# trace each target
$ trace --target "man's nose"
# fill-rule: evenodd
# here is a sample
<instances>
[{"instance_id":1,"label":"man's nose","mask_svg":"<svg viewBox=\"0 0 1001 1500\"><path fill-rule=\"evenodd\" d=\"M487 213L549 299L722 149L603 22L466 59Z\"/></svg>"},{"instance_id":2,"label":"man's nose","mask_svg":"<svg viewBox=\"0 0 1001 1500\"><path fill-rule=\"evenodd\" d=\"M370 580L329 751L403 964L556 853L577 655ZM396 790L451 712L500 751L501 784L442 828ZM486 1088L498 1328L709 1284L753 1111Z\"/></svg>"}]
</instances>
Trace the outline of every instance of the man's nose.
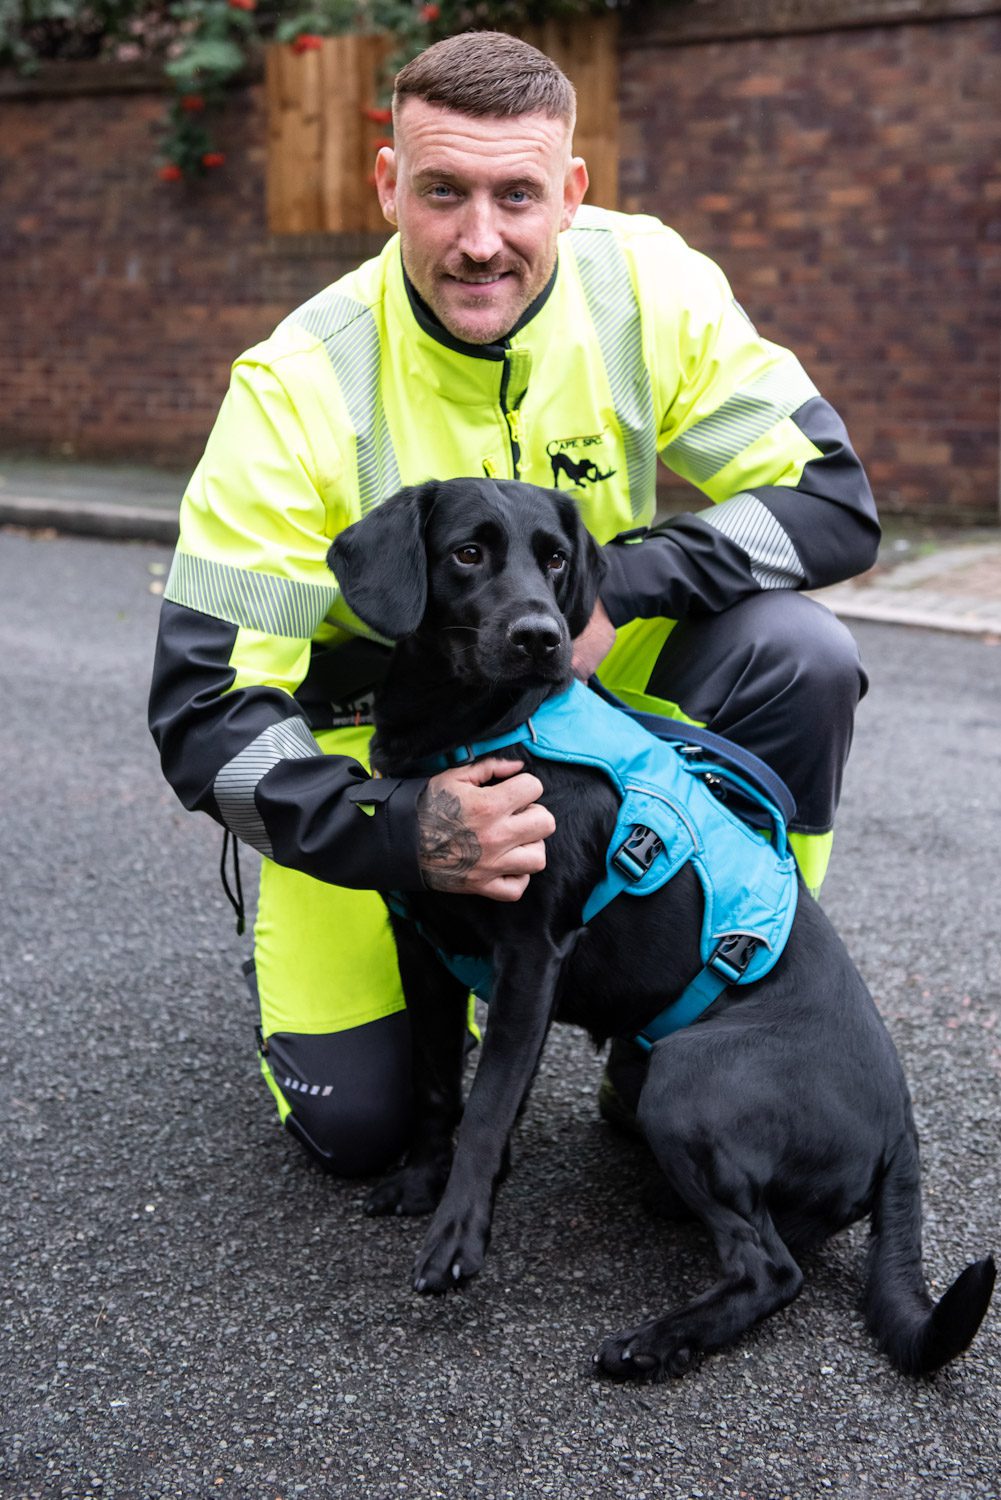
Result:
<instances>
[{"instance_id":1,"label":"man's nose","mask_svg":"<svg viewBox=\"0 0 1001 1500\"><path fill-rule=\"evenodd\" d=\"M497 221L497 209L492 203L471 200L466 204L460 229L459 248L466 258L477 263L488 263L500 253L503 243Z\"/></svg>"}]
</instances>

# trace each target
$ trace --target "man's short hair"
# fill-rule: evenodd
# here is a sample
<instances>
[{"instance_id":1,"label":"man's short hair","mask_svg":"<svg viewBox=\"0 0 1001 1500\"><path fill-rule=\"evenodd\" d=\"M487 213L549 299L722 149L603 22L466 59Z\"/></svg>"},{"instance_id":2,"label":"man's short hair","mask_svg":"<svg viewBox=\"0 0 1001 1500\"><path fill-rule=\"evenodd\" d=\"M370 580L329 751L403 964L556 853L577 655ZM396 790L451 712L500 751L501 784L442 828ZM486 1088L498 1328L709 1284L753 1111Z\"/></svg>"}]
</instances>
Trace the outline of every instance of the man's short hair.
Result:
<instances>
[{"instance_id":1,"label":"man's short hair","mask_svg":"<svg viewBox=\"0 0 1001 1500\"><path fill-rule=\"evenodd\" d=\"M518 38L500 32L480 31L458 34L432 45L404 66L396 77L393 100L394 116L407 98L415 98L470 116L517 116L536 112L564 121L571 132L576 118L576 93L568 78L546 54Z\"/></svg>"}]
</instances>

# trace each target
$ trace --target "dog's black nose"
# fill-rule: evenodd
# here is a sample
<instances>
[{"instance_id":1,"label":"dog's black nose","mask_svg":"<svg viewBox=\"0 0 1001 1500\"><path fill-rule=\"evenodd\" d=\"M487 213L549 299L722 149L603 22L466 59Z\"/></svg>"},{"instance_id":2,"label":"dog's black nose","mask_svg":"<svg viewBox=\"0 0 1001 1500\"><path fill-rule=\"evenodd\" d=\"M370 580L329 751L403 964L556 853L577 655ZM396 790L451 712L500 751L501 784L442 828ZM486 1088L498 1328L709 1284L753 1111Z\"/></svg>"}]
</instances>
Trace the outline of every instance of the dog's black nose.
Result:
<instances>
[{"instance_id":1,"label":"dog's black nose","mask_svg":"<svg viewBox=\"0 0 1001 1500\"><path fill-rule=\"evenodd\" d=\"M509 630L509 639L512 645L534 661L542 662L552 657L561 645L562 637L558 622L548 615L537 614L524 616L512 624Z\"/></svg>"}]
</instances>

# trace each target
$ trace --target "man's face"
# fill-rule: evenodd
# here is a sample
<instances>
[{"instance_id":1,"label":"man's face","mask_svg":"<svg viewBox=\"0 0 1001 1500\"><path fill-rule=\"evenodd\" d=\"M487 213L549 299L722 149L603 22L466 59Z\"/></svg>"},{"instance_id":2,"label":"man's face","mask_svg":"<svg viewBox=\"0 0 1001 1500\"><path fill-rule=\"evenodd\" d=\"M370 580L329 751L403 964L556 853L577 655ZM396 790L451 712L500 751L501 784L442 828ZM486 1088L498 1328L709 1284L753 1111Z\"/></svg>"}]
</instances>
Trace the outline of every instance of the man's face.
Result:
<instances>
[{"instance_id":1,"label":"man's face","mask_svg":"<svg viewBox=\"0 0 1001 1500\"><path fill-rule=\"evenodd\" d=\"M399 110L395 149L381 148L376 165L377 188L384 216L400 230L404 266L418 292L448 330L465 343L484 344L502 339L548 282L556 261L558 233L570 225L588 184L583 160L571 158L569 132L563 123L538 112L514 117L471 117L411 98Z\"/></svg>"}]
</instances>

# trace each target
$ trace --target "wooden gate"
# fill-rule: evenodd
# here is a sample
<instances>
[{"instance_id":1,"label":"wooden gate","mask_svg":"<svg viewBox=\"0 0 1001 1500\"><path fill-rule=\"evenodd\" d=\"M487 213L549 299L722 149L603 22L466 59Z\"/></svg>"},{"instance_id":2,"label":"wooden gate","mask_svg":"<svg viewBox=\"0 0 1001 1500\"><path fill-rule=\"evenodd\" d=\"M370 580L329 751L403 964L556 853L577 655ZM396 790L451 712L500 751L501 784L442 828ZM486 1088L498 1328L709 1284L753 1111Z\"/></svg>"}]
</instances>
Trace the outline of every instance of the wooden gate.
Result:
<instances>
[{"instance_id":1,"label":"wooden gate","mask_svg":"<svg viewBox=\"0 0 1001 1500\"><path fill-rule=\"evenodd\" d=\"M368 120L362 112L374 106L380 69L393 44L386 36L349 35L324 39L319 47L297 52L291 44L266 48L265 88L267 115L267 216L269 231L280 234L376 232L386 228L373 188L372 173L378 140L391 136L391 126ZM588 201L615 208L618 194L618 94L617 17L611 15L573 24L552 22L528 31L525 38L555 59L575 85L579 97L575 151L587 160L591 182Z\"/></svg>"}]
</instances>

